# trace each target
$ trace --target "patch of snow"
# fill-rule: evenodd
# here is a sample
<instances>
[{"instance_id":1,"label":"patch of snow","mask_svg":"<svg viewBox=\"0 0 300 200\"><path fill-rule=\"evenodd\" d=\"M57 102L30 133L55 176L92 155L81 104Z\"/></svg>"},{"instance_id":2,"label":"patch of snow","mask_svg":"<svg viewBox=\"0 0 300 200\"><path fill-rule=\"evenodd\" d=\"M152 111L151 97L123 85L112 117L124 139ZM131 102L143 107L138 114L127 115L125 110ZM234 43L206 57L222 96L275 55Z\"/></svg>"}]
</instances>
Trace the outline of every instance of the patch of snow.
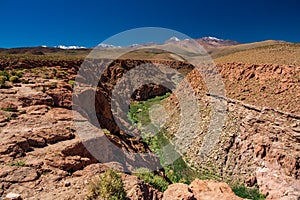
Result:
<instances>
[{"instance_id":1,"label":"patch of snow","mask_svg":"<svg viewBox=\"0 0 300 200\"><path fill-rule=\"evenodd\" d=\"M121 46L116 46L109 44L102 43L96 46L98 47L95 47L99 49L106 48L121 48Z\"/></svg>"},{"instance_id":2,"label":"patch of snow","mask_svg":"<svg viewBox=\"0 0 300 200\"><path fill-rule=\"evenodd\" d=\"M209 36L207 37L202 38L205 39L212 40L219 41L223 40L215 37Z\"/></svg>"},{"instance_id":3,"label":"patch of snow","mask_svg":"<svg viewBox=\"0 0 300 200\"><path fill-rule=\"evenodd\" d=\"M66 49L86 49L86 47L80 46L72 46L58 45L59 46L55 46L55 48Z\"/></svg>"},{"instance_id":4,"label":"patch of snow","mask_svg":"<svg viewBox=\"0 0 300 200\"><path fill-rule=\"evenodd\" d=\"M171 42L179 42L181 40L174 36L172 37L166 41L166 43Z\"/></svg>"}]
</instances>

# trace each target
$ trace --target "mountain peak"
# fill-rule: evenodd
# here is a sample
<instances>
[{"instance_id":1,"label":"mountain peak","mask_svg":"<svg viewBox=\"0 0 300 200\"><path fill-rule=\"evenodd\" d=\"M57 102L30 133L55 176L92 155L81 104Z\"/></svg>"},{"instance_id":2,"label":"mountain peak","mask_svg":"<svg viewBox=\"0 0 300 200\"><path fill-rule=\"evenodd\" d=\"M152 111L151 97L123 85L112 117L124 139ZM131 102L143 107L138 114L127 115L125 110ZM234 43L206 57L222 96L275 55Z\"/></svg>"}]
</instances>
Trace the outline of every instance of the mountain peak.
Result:
<instances>
[{"instance_id":1,"label":"mountain peak","mask_svg":"<svg viewBox=\"0 0 300 200\"><path fill-rule=\"evenodd\" d=\"M224 39L220 39L212 36L209 36L201 38L207 40L211 40L220 41Z\"/></svg>"},{"instance_id":2,"label":"mountain peak","mask_svg":"<svg viewBox=\"0 0 300 200\"><path fill-rule=\"evenodd\" d=\"M181 40L174 36L170 38L166 41L166 43L171 42L177 42L181 41Z\"/></svg>"},{"instance_id":3,"label":"mountain peak","mask_svg":"<svg viewBox=\"0 0 300 200\"><path fill-rule=\"evenodd\" d=\"M66 49L86 49L86 47L82 46L74 46L76 45L72 46L58 45L59 46L55 46L55 48Z\"/></svg>"}]
</instances>

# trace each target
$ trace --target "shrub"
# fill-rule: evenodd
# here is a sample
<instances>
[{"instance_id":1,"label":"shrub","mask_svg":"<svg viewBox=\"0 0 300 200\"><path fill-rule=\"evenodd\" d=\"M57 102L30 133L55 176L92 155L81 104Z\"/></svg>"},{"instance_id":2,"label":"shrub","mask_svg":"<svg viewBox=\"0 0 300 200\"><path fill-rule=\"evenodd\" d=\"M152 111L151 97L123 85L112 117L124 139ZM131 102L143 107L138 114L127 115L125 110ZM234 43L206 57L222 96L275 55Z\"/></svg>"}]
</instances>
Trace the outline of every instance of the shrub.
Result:
<instances>
[{"instance_id":1,"label":"shrub","mask_svg":"<svg viewBox=\"0 0 300 200\"><path fill-rule=\"evenodd\" d=\"M25 166L26 165L24 161L16 161L18 162L13 162L6 164L9 166Z\"/></svg>"},{"instance_id":2,"label":"shrub","mask_svg":"<svg viewBox=\"0 0 300 200\"><path fill-rule=\"evenodd\" d=\"M19 70L20 71L17 71L15 75L19 77L20 79L23 75L23 71Z\"/></svg>"},{"instance_id":3,"label":"shrub","mask_svg":"<svg viewBox=\"0 0 300 200\"><path fill-rule=\"evenodd\" d=\"M8 72L4 71L0 71L0 76L5 76L7 79L8 80L10 76Z\"/></svg>"},{"instance_id":4,"label":"shrub","mask_svg":"<svg viewBox=\"0 0 300 200\"><path fill-rule=\"evenodd\" d=\"M260 194L258 188L256 187L250 188L246 187L243 185L236 185L232 187L233 192L238 196L244 198L255 200L264 200L266 197L266 195Z\"/></svg>"},{"instance_id":5,"label":"shrub","mask_svg":"<svg viewBox=\"0 0 300 200\"><path fill-rule=\"evenodd\" d=\"M158 175L154 175L154 173L150 172L147 169L141 168L137 170L135 174L137 176L141 179L145 181L147 183L151 185L155 188L162 192L166 190L169 185L169 183L162 177Z\"/></svg>"},{"instance_id":6,"label":"shrub","mask_svg":"<svg viewBox=\"0 0 300 200\"><path fill-rule=\"evenodd\" d=\"M75 81L73 80L69 80L68 82L73 88L75 84Z\"/></svg>"},{"instance_id":7,"label":"shrub","mask_svg":"<svg viewBox=\"0 0 300 200\"><path fill-rule=\"evenodd\" d=\"M46 92L46 88L44 86L41 91L44 93Z\"/></svg>"},{"instance_id":8,"label":"shrub","mask_svg":"<svg viewBox=\"0 0 300 200\"><path fill-rule=\"evenodd\" d=\"M29 82L29 80L27 79L23 79L20 81L24 84L28 84Z\"/></svg>"},{"instance_id":9,"label":"shrub","mask_svg":"<svg viewBox=\"0 0 300 200\"><path fill-rule=\"evenodd\" d=\"M1 110L9 112L17 112L17 108L13 107L7 107L5 108L1 108Z\"/></svg>"},{"instance_id":10,"label":"shrub","mask_svg":"<svg viewBox=\"0 0 300 200\"><path fill-rule=\"evenodd\" d=\"M2 75L0 75L0 88L4 88L5 86L5 82L7 79L7 77Z\"/></svg>"},{"instance_id":11,"label":"shrub","mask_svg":"<svg viewBox=\"0 0 300 200\"><path fill-rule=\"evenodd\" d=\"M89 193L87 197L90 200L96 199L111 200L125 200L126 198L126 193L124 189L123 183L119 174L117 174L114 170L110 169L100 175L90 182L89 189Z\"/></svg>"},{"instance_id":12,"label":"shrub","mask_svg":"<svg viewBox=\"0 0 300 200\"><path fill-rule=\"evenodd\" d=\"M19 81L19 77L17 76L11 76L9 79L10 82L14 83L18 83Z\"/></svg>"}]
</instances>

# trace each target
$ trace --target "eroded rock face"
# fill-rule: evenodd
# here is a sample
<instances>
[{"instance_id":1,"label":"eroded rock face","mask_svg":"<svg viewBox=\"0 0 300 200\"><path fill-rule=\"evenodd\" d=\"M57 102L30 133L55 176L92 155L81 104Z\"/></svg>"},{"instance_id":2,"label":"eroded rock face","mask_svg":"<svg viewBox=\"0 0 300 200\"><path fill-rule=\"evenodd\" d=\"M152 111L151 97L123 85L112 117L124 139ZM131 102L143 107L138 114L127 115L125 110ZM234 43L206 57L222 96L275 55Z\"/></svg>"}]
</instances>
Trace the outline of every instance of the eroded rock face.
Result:
<instances>
[{"instance_id":1,"label":"eroded rock face","mask_svg":"<svg viewBox=\"0 0 300 200\"><path fill-rule=\"evenodd\" d=\"M188 186L188 185L181 183L177 183L170 185L166 191L165 191L163 196L163 200L167 200L171 199L178 200L195 200L194 194L193 194L191 190Z\"/></svg>"},{"instance_id":2,"label":"eroded rock face","mask_svg":"<svg viewBox=\"0 0 300 200\"><path fill-rule=\"evenodd\" d=\"M40 196L43 199L51 199L55 198L55 194L59 196L57 199L66 199L67 197L63 191L68 189L62 184L67 179L71 179L71 174L75 172L83 169L87 166L97 162L89 152L84 147L77 134L73 124L73 115L72 110L68 109L70 105L69 99L62 98L56 104L56 99L52 96L45 93L53 94L63 97L66 95L71 94L72 90L71 86L67 87L67 83L63 80L50 80L55 83L55 87L48 83L49 79L36 78L34 83L20 84L9 89L0 89L1 104L0 117L1 132L0 149L0 196L4 197L9 193L21 194L21 198L28 199ZM82 185L72 186L79 187L73 195L76 197L84 187L84 182ZM62 192L56 189L63 185ZM46 92L40 90L44 87L46 88ZM74 192L77 188L69 190ZM49 195L44 195L51 191ZM81 200L84 196L78 198Z\"/></svg>"},{"instance_id":3,"label":"eroded rock face","mask_svg":"<svg viewBox=\"0 0 300 200\"><path fill-rule=\"evenodd\" d=\"M88 71L80 72L80 74L84 75L76 79L84 83L94 82L90 80L100 80L98 87L96 91L95 102L96 115L101 127L108 129L111 133L116 134L120 134L121 131L117 125L113 117L111 109L111 105L112 95L114 87L126 73L132 69L147 65L151 66L154 65L160 66L163 65L170 67L175 70L180 70L191 71L193 68L193 66L182 62L170 61L162 61L132 60L116 60L107 66L101 77L97 77L97 72L98 68L92 67L85 70L96 70L94 71ZM141 85L134 91L132 91L131 98L134 100L144 100L158 96L164 95L165 93L170 92L170 88L167 88L161 85L156 85L152 83L145 85ZM160 72L158 69L157 72L151 72L154 74L146 74L149 76L158 76L157 77L161 76L161 80L168 79L164 76L170 76L169 79L174 74L168 74L165 72ZM85 97L89 95L83 93L93 93L93 91L84 91L78 94L79 102L80 104L87 105L83 102L86 100L80 100L80 95ZM122 91L118 91L126 94L124 96L130 95L130 88L122 88ZM95 108L90 108L84 107L84 109L88 115ZM143 82L137 79L136 82ZM104 68L101 64L99 67ZM93 66L93 62L89 65ZM144 79L141 76L140 79ZM130 84L129 80L127 84Z\"/></svg>"},{"instance_id":4,"label":"eroded rock face","mask_svg":"<svg viewBox=\"0 0 300 200\"><path fill-rule=\"evenodd\" d=\"M261 192L268 195L267 199L296 199L300 197L299 184L299 169L300 147L299 134L300 116L297 114L299 107L296 103L298 99L292 98L290 102L274 100L274 104L272 104L271 99L275 99L276 94L269 91L265 94L271 95L269 100L268 96L261 98L262 93L258 90L258 85L262 84L261 87L284 87L281 85L286 85L286 89L282 98L288 99L292 97L288 94L296 94L295 90L298 86L294 77L300 75L299 67L289 66L261 65L228 64L218 66L221 70L221 74L224 79L225 87L227 91L227 98L210 96L206 94L207 90L203 81L199 79L199 75L195 70L186 77L191 83L197 93L200 110L200 121L198 131L194 133L195 140L190 146L186 154L191 163L201 169L208 170L226 179L233 180L241 180L249 186L254 186L257 182ZM222 101L226 103L226 114L225 123L223 129L220 133L215 146L205 159L199 156L200 150L207 132L211 118L211 100L216 101ZM165 107L171 111L172 121L166 123L170 134L175 134L178 129L178 124L180 123L179 110L179 101L172 95ZM293 112L287 112L286 105L293 105ZM281 76L282 73L286 74L291 79L285 80L285 76ZM272 82L272 77L278 82ZM245 92L237 90L244 88ZM254 103L260 99L257 106ZM245 96L245 98L240 99L239 96Z\"/></svg>"},{"instance_id":5,"label":"eroded rock face","mask_svg":"<svg viewBox=\"0 0 300 200\"><path fill-rule=\"evenodd\" d=\"M243 199L239 197L234 194L232 190L226 183L213 181L214 180L203 180L195 179L189 186L195 197L195 199L208 200L217 200L221 199L228 200L241 200Z\"/></svg>"},{"instance_id":6,"label":"eroded rock face","mask_svg":"<svg viewBox=\"0 0 300 200\"><path fill-rule=\"evenodd\" d=\"M243 199L235 195L231 189L226 183L218 182L211 180L202 180L196 179L189 185L184 184L182 183L178 183L170 185L163 195L163 200L167 200L171 199L178 200L218 200L222 199L227 200L241 200Z\"/></svg>"},{"instance_id":7,"label":"eroded rock face","mask_svg":"<svg viewBox=\"0 0 300 200\"><path fill-rule=\"evenodd\" d=\"M0 107L0 131L1 135L0 146L0 196L4 197L9 193L21 194L22 199L84 199L87 193L87 185L93 176L106 170L107 166L100 164L85 147L77 133L73 123L73 112L71 108L71 100L72 88L68 81L72 78L78 67L78 63L66 62L59 66L40 69L40 71L34 70L26 70L22 78L28 82L13 85L9 88L0 89L1 102ZM83 121L99 120L104 127L118 134L107 136L121 148L134 152L145 151L146 147L139 139L122 136L111 115L109 100L110 87L99 87L96 99L97 114L98 118L90 119L89 110L82 108ZM161 199L162 194L136 178L127 177L128 191L131 191L131 199ZM30 62L16 64L12 68L20 68L24 67L30 69L44 64ZM127 65L119 61L120 66L111 66L118 71L112 70L112 80L120 75L118 70L122 70ZM109 163L106 165L115 167L124 172L124 163ZM49 73L47 79L40 77L44 74L36 74L45 72ZM136 161L133 157L127 164L132 165ZM46 63L53 66L60 63ZM62 70L68 71L69 75L60 71Z\"/></svg>"},{"instance_id":8,"label":"eroded rock face","mask_svg":"<svg viewBox=\"0 0 300 200\"><path fill-rule=\"evenodd\" d=\"M209 116L209 98L206 94L206 88L199 78L199 74L193 72L187 77L191 82L197 93L201 109L202 128L194 143L187 155L191 162L200 167L207 166L207 162L214 163L213 171L224 178L244 180L250 187L258 183L261 193L269 193L268 199L299 199L299 134L300 118L298 114L298 80L294 78L299 74L299 67L267 65L261 66L251 65L227 64L222 72L229 98L225 99L227 106L227 120L219 141L206 161L199 159L197 149L202 143ZM13 85L8 89L0 89L0 131L1 135L0 146L0 196L5 196L9 193L22 194L22 198L29 199L84 199L87 192L86 186L91 178L97 173L102 173L107 167L97 161L85 148L74 127L70 101L72 89L68 83L68 75L62 73L57 75L59 80L53 79L47 80L32 74L27 76L29 84L22 83ZM116 61L104 74L96 93L96 118L90 118L90 109L83 107L80 114L91 123L99 121L101 125L113 134L106 136L119 147L132 152L149 151L141 142L141 138L129 137L119 129L112 117L110 102L112 88L124 73L135 66L149 61L130 61ZM209 181L203 182L197 180L189 186L180 184L171 186L167 195L183 196L186 198L209 197L210 199L230 196L232 192L226 185ZM130 198L161 199L161 194L135 177L129 177L124 179ZM0 68L7 65L11 68L31 68L44 65L54 66L59 65L64 67L73 76L81 62L59 62L41 61L40 63L7 61ZM138 100L166 93L166 89L153 85L144 87L146 92L137 92L132 97ZM190 67L179 62L170 61L164 64L177 69L183 66ZM169 109L178 108L178 101L171 95ZM280 84L275 87L274 92L269 93L272 77ZM262 94L258 99L258 107L252 97L256 93ZM124 163L115 163L120 169L124 171ZM173 117L173 123L178 123L179 119ZM272 95L270 99L263 102L264 98L268 99L268 95ZM170 133L177 131L173 129L169 129ZM133 158L128 164L135 163ZM274 100L278 94L280 100ZM232 196L227 198L237 199Z\"/></svg>"}]
</instances>

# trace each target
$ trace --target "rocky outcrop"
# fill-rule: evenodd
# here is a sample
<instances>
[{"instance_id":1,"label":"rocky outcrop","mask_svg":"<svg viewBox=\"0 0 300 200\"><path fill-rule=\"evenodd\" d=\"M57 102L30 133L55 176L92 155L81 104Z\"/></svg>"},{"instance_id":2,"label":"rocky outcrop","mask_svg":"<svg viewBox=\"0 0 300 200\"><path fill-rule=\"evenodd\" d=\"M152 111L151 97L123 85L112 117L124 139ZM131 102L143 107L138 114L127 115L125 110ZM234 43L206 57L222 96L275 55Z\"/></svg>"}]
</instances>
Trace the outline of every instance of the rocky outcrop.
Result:
<instances>
[{"instance_id":1,"label":"rocky outcrop","mask_svg":"<svg viewBox=\"0 0 300 200\"><path fill-rule=\"evenodd\" d=\"M195 197L195 199L207 200L211 200L216 199L216 200L220 199L225 200L241 200L243 199L239 197L234 194L232 190L226 183L213 181L214 180L203 180L195 179L189 186Z\"/></svg>"},{"instance_id":2,"label":"rocky outcrop","mask_svg":"<svg viewBox=\"0 0 300 200\"><path fill-rule=\"evenodd\" d=\"M145 183L137 177L136 176L124 175L123 174L122 179L124 184L124 188L127 194L127 197L131 200L157 200L162 199L163 193L158 191L148 184Z\"/></svg>"},{"instance_id":3,"label":"rocky outcrop","mask_svg":"<svg viewBox=\"0 0 300 200\"><path fill-rule=\"evenodd\" d=\"M262 107L266 107L300 115L300 110L299 106L300 102L299 93L300 86L299 82L300 66L290 65L264 64L253 64L231 63L226 64L220 64L217 66L220 72L226 87L226 94L228 98L244 101L242 102Z\"/></svg>"},{"instance_id":4,"label":"rocky outcrop","mask_svg":"<svg viewBox=\"0 0 300 200\"><path fill-rule=\"evenodd\" d=\"M50 59L24 59L16 57L9 57L4 59L0 59L0 70L6 69L29 69L43 67L57 67L57 66L69 69L72 68L78 68L81 64L83 61L83 59L75 59L71 60L59 59L48 60Z\"/></svg>"},{"instance_id":5,"label":"rocky outcrop","mask_svg":"<svg viewBox=\"0 0 300 200\"><path fill-rule=\"evenodd\" d=\"M9 61L7 70L14 69L25 69L20 83L11 85L11 88L0 89L0 131L1 135L0 146L0 196L4 197L10 193L20 194L25 199L71 199L84 199L87 193L86 186L89 181L95 174L103 172L108 167L102 164L98 164L98 160L93 157L85 147L78 135L73 123L73 113L71 109L72 88L68 81L72 79L78 65L74 62L56 63L46 62L34 63L30 61L13 65ZM111 67L112 72L107 87L100 87L96 97L96 104L99 121L105 127L115 134L108 134L108 138L116 144L118 148L134 152L143 151L148 148L137 138L131 138L121 134L111 115L109 100L110 90L109 83L113 83L119 72L127 63L117 61L116 66ZM129 184L128 189L132 199L137 198L140 194L145 199L160 199L162 194L136 178L129 177L125 180ZM83 115L83 120L92 122L96 119L90 119L89 110L84 110ZM118 163L117 168L124 172L125 163ZM132 157L127 164L132 165L136 160ZM33 68L44 64L50 66L43 68ZM116 168L116 164L106 164ZM59 63L62 66L50 67ZM158 91L154 94L160 94L165 91ZM130 62L132 67L138 63ZM175 63L178 69L181 66ZM143 94L144 98L149 94Z\"/></svg>"},{"instance_id":6,"label":"rocky outcrop","mask_svg":"<svg viewBox=\"0 0 300 200\"><path fill-rule=\"evenodd\" d=\"M185 184L181 183L178 183L170 185L163 195L163 200L170 200L168 199L177 200L220 200L218 199L227 200L241 200L243 199L235 195L231 189L226 183L218 182L211 180L203 180L195 179L189 186Z\"/></svg>"},{"instance_id":7,"label":"rocky outcrop","mask_svg":"<svg viewBox=\"0 0 300 200\"><path fill-rule=\"evenodd\" d=\"M193 142L186 155L190 163L201 170L208 170L226 180L240 180L249 186L258 185L262 193L268 193L268 199L299 199L299 129L300 123L298 95L298 85L299 67L291 66L260 65L228 64L219 66L227 90L228 98L213 96L209 94L199 74L194 71L186 77L197 92L200 110L200 128L194 134ZM82 61L19 61L10 60L0 61L0 69L27 69L22 79L23 83L11 84L10 88L0 89L0 131L1 135L0 146L0 196L5 196L9 193L21 194L22 198L29 199L84 199L87 192L85 187L93 176L106 170L107 166L98 163L97 159L85 148L77 133L72 121L71 100L72 87L68 83L69 79L74 79L74 75ZM128 135L118 127L112 115L110 102L113 88L123 75L131 69L141 64L146 64L151 61L118 60L109 66L102 76L96 92L96 115L93 119L90 108L83 103L76 113L82 116L82 121L93 124L98 123L108 130L107 136L119 149L125 149L129 152L150 152L149 148L142 143L140 138L135 135ZM197 180L189 186L182 184L173 185L165 192L164 199L182 197L188 199L219 198L237 199L227 185L210 181L201 181ZM203 144L203 139L208 128L211 112L209 103L211 99L227 102L227 112L226 121L216 146L205 159L199 157L199 147ZM130 198L161 199L162 194L135 177L127 176L124 180L126 189ZM180 123L178 100L172 95L166 106L167 110L172 111L170 115L172 120L166 124L170 134L175 133ZM131 97L136 100L141 100L170 91L164 87L150 84L140 88ZM176 69L190 70L192 66L177 61L163 61L159 64L164 64ZM112 163L113 166L117 165L122 170L134 163L136 158L120 163ZM29 70L38 66L49 66L39 72ZM76 96L79 100L82 94L93 94L94 91L86 90ZM44 71L47 71L48 76L42 77ZM102 156L111 156L103 151ZM58 65L61 67L49 67Z\"/></svg>"},{"instance_id":8,"label":"rocky outcrop","mask_svg":"<svg viewBox=\"0 0 300 200\"><path fill-rule=\"evenodd\" d=\"M210 95L207 90L203 81L199 78L199 74L195 71L188 75L187 78L197 93L197 97L200 110L200 117L199 128L192 136L196 139L189 147L185 155L190 164L204 171L208 171L224 179L242 181L249 186L253 186L257 184L263 194L268 194L268 199L296 199L300 197L299 176L300 171L299 164L299 160L300 156L299 151L300 145L299 134L300 116L297 114L299 107L297 103L298 99L289 95L294 93L297 96L296 88L298 88L296 76L299 76L299 67L292 66L258 65L228 64L224 66L218 66L221 70L227 92L227 98ZM212 118L211 101L221 101L226 103L226 114L225 123L219 135L215 146L206 157L199 156L202 145L210 125L210 120L217 120ZM180 122L179 103L176 97L172 95L167 102L166 107L170 112L171 120L165 125L173 138L179 127ZM269 88L283 87L282 84L286 85L282 98L284 101L275 100L277 94L267 91L270 96L270 100L267 95L256 104L262 94L259 90L258 84L262 87ZM292 105L294 112L287 112L286 105ZM238 100L241 95L246 95L246 97ZM271 79L277 80L277 82L271 82ZM288 76L288 80L283 80ZM239 88L246 91L239 90Z\"/></svg>"},{"instance_id":9,"label":"rocky outcrop","mask_svg":"<svg viewBox=\"0 0 300 200\"><path fill-rule=\"evenodd\" d=\"M164 192L163 199L164 200L172 199L177 200L195 200L195 199L194 195L191 190L188 186L188 185L181 183L176 183L171 185L170 185L166 191Z\"/></svg>"}]
</instances>

